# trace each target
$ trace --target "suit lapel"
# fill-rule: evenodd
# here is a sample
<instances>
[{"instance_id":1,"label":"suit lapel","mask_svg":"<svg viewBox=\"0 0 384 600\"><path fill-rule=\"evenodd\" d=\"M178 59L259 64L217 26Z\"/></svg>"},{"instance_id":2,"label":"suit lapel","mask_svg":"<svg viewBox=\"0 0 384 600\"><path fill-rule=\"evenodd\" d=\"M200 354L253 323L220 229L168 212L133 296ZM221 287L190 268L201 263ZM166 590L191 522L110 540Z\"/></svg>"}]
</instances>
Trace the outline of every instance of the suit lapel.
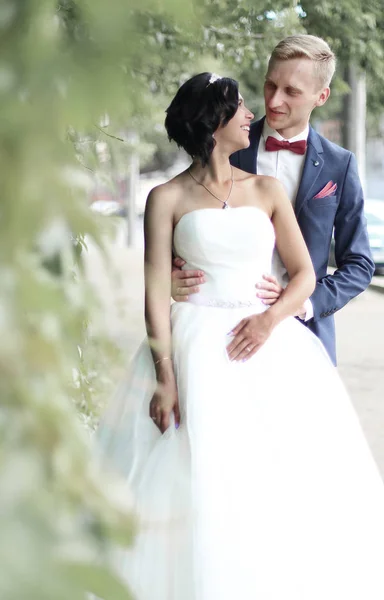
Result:
<instances>
[{"instance_id":1,"label":"suit lapel","mask_svg":"<svg viewBox=\"0 0 384 600\"><path fill-rule=\"evenodd\" d=\"M303 171L295 203L295 213L297 218L305 202L310 198L317 180L322 170L324 164L323 153L323 149L319 135L310 127L308 138L308 144Z\"/></svg>"},{"instance_id":2,"label":"suit lapel","mask_svg":"<svg viewBox=\"0 0 384 600\"><path fill-rule=\"evenodd\" d=\"M246 149L240 152L241 161L240 165L241 169L247 172L255 174L257 173L257 157L259 144L264 122L265 117L251 125L250 136L250 146Z\"/></svg>"}]
</instances>

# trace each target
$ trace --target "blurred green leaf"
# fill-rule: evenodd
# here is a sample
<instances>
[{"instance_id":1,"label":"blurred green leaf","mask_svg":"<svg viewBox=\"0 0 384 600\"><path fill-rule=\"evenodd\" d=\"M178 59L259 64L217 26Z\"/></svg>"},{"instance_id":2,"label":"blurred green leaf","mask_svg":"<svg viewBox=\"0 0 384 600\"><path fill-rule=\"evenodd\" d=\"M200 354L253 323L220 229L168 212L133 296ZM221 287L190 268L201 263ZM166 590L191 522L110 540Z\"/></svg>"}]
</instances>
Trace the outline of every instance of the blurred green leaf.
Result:
<instances>
[{"instance_id":1,"label":"blurred green leaf","mask_svg":"<svg viewBox=\"0 0 384 600\"><path fill-rule=\"evenodd\" d=\"M96 596L105 600L133 600L133 596L127 591L126 585L122 583L112 571L101 565L97 565L90 563L67 563L63 568L67 578L74 583L78 583L80 588L87 589Z\"/></svg>"}]
</instances>

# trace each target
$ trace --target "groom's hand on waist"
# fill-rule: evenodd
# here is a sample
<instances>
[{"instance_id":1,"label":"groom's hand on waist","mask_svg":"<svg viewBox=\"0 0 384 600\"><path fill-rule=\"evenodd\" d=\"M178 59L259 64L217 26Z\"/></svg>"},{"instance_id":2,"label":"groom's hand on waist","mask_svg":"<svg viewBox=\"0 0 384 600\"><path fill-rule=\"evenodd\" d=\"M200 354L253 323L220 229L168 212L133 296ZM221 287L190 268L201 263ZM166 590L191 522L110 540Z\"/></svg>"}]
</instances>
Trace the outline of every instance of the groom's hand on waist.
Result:
<instances>
[{"instance_id":1,"label":"groom's hand on waist","mask_svg":"<svg viewBox=\"0 0 384 600\"><path fill-rule=\"evenodd\" d=\"M256 284L257 292L256 296L261 299L264 304L269 305L273 305L279 298L283 290L282 286L278 282L274 276L270 274L263 274L263 279Z\"/></svg>"},{"instance_id":2,"label":"groom's hand on waist","mask_svg":"<svg viewBox=\"0 0 384 600\"><path fill-rule=\"evenodd\" d=\"M185 264L185 261L178 257L173 259L172 266L171 291L171 295L174 301L179 302L183 302L188 301L189 295L199 292L199 285L205 282L204 272L199 270L182 270L182 268Z\"/></svg>"},{"instance_id":3,"label":"groom's hand on waist","mask_svg":"<svg viewBox=\"0 0 384 600\"><path fill-rule=\"evenodd\" d=\"M269 305L273 305L279 298L284 288L279 284L276 278L270 274L263 274L263 280L257 283L255 287L258 289L256 296L261 299L264 304ZM306 321L313 317L313 310L310 299L307 299L302 307L298 310L294 316L299 317L302 321Z\"/></svg>"}]
</instances>

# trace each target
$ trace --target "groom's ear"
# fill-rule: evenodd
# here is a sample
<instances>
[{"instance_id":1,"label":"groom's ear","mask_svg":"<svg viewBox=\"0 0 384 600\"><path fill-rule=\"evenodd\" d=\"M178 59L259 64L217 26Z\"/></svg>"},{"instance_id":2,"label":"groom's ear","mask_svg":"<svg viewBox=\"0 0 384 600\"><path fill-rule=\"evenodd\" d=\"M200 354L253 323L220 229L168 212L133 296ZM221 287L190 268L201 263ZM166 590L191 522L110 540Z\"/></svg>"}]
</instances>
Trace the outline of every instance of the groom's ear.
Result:
<instances>
[{"instance_id":1,"label":"groom's ear","mask_svg":"<svg viewBox=\"0 0 384 600\"><path fill-rule=\"evenodd\" d=\"M318 107L324 105L328 99L330 95L330 88L328 87L322 89L317 100L315 104L315 107Z\"/></svg>"}]
</instances>

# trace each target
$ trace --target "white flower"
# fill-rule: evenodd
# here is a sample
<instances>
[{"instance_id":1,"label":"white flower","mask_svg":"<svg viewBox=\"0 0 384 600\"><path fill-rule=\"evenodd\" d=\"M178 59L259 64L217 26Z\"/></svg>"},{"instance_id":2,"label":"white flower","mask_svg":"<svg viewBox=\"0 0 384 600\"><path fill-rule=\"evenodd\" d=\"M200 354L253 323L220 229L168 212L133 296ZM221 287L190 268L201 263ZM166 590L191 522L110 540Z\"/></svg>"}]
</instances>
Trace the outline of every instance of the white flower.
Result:
<instances>
[{"instance_id":1,"label":"white flower","mask_svg":"<svg viewBox=\"0 0 384 600\"><path fill-rule=\"evenodd\" d=\"M222 79L222 77L214 73L211 73L211 75L209 81L207 85L207 87L211 84L217 81L218 80Z\"/></svg>"}]
</instances>

